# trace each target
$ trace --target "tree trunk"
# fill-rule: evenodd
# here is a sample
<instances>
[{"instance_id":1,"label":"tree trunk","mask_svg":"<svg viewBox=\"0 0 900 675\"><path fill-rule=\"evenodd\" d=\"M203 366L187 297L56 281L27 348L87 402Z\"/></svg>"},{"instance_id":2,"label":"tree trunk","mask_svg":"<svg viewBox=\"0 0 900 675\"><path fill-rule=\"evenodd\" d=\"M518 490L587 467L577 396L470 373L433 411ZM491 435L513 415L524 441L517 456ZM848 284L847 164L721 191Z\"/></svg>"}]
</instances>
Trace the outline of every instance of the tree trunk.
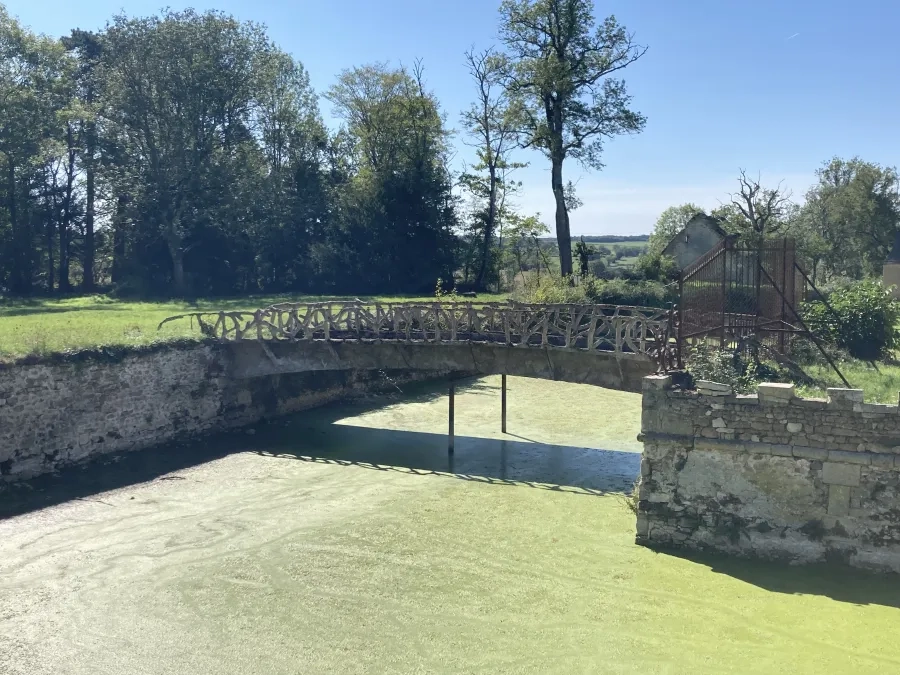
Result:
<instances>
[{"instance_id":1,"label":"tree trunk","mask_svg":"<svg viewBox=\"0 0 900 675\"><path fill-rule=\"evenodd\" d=\"M69 236L73 214L73 199L75 172L75 161L76 155L71 123L67 127L68 165L67 163L65 202L63 217L60 223L59 232L59 289L62 294L70 291L69 274Z\"/></svg>"},{"instance_id":2,"label":"tree trunk","mask_svg":"<svg viewBox=\"0 0 900 675\"><path fill-rule=\"evenodd\" d=\"M173 267L173 280L174 290L177 295L182 296L185 294L186 290L184 268L184 254L180 244L174 246L170 244L169 248Z\"/></svg>"},{"instance_id":3,"label":"tree trunk","mask_svg":"<svg viewBox=\"0 0 900 675\"><path fill-rule=\"evenodd\" d=\"M118 194L116 208L113 225L113 258L111 274L111 281L114 283L121 283L124 279L126 252L125 207L128 197L124 194Z\"/></svg>"},{"instance_id":4,"label":"tree trunk","mask_svg":"<svg viewBox=\"0 0 900 675\"><path fill-rule=\"evenodd\" d=\"M553 153L551 178L556 207L555 220L560 262L560 271L562 276L571 276L573 272L573 266L569 218L566 206L562 173L563 158L556 153Z\"/></svg>"},{"instance_id":5,"label":"tree trunk","mask_svg":"<svg viewBox=\"0 0 900 675\"><path fill-rule=\"evenodd\" d=\"M67 213L60 223L59 232L59 291L62 293L68 293L71 289L69 278L70 269L69 260L69 249L70 245L69 238L69 223L71 218L71 214Z\"/></svg>"},{"instance_id":6,"label":"tree trunk","mask_svg":"<svg viewBox=\"0 0 900 675\"><path fill-rule=\"evenodd\" d=\"M94 268L95 258L94 226L95 210L95 170L94 161L96 125L90 122L86 127L86 196L85 233L83 257L83 270L82 291L91 292L95 290Z\"/></svg>"},{"instance_id":7,"label":"tree trunk","mask_svg":"<svg viewBox=\"0 0 900 675\"><path fill-rule=\"evenodd\" d=\"M184 269L184 257L183 242L177 231L177 226L174 222L167 226L166 236L166 240L172 262L173 284L173 289L177 295L184 296L186 292L185 276Z\"/></svg>"},{"instance_id":8,"label":"tree trunk","mask_svg":"<svg viewBox=\"0 0 900 675\"><path fill-rule=\"evenodd\" d=\"M52 219L48 219L46 223L47 253L47 291L52 294L54 290L55 282L54 238L56 228L53 223Z\"/></svg>"},{"instance_id":9,"label":"tree trunk","mask_svg":"<svg viewBox=\"0 0 900 675\"><path fill-rule=\"evenodd\" d=\"M26 294L30 289L30 271L26 274L27 262L26 258L29 253L30 245L23 244L24 237L19 224L16 194L16 179L15 166L11 157L8 157L7 184L8 207L10 219L12 238L13 258L12 262L11 287L14 294Z\"/></svg>"},{"instance_id":10,"label":"tree trunk","mask_svg":"<svg viewBox=\"0 0 900 675\"><path fill-rule=\"evenodd\" d=\"M490 252L495 224L496 218L496 210L497 187L496 168L492 164L489 168L490 180L489 202L488 209L488 216L485 223L484 237L482 247L480 268L476 283L476 287L480 290L485 289L486 285L485 279L487 272L490 256Z\"/></svg>"}]
</instances>

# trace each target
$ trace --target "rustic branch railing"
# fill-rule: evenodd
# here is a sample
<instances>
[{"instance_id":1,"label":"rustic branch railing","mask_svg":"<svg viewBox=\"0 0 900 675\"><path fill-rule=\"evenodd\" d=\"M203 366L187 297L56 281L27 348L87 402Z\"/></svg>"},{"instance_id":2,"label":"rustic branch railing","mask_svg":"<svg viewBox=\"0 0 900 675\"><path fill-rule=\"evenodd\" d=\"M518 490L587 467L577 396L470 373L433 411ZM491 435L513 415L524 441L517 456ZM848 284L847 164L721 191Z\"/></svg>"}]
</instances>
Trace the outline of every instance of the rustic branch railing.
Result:
<instances>
[{"instance_id":1,"label":"rustic branch railing","mask_svg":"<svg viewBox=\"0 0 900 675\"><path fill-rule=\"evenodd\" d=\"M226 343L248 339L291 342L316 340L345 341L450 343L455 342L494 343L535 347L555 347L601 352L628 353L646 356L657 362L662 370L669 370L675 361L676 349L673 311L652 308L609 305L579 305L436 303L323 303L305 304L282 303L254 311L195 312L166 318L159 326L176 319L196 318L202 333Z\"/></svg>"}]
</instances>

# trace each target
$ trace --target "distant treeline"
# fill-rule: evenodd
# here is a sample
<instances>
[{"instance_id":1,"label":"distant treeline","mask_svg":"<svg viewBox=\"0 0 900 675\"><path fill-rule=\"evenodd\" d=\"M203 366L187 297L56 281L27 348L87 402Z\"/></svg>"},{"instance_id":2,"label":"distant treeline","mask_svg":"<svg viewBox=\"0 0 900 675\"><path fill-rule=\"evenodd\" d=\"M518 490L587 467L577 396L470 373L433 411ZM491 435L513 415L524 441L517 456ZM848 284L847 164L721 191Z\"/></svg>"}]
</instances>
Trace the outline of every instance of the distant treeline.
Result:
<instances>
[{"instance_id":1,"label":"distant treeline","mask_svg":"<svg viewBox=\"0 0 900 675\"><path fill-rule=\"evenodd\" d=\"M573 238L577 241L582 239L587 243L634 243L649 242L650 234L641 234L639 235L592 235L576 236ZM543 237L540 241L552 242L556 243L556 238L552 237Z\"/></svg>"},{"instance_id":2,"label":"distant treeline","mask_svg":"<svg viewBox=\"0 0 900 675\"><path fill-rule=\"evenodd\" d=\"M419 293L434 290L437 278L451 279L459 267L460 233L466 214L454 189L446 115L425 83L422 66L363 65L343 71L324 95L343 124L335 131L324 125L317 95L302 64L273 44L262 26L217 12L167 11L141 19L118 15L100 32L73 31L59 40L28 31L0 5L0 264L0 294L22 295L91 290L108 287L139 295L214 295L265 291Z\"/></svg>"},{"instance_id":3,"label":"distant treeline","mask_svg":"<svg viewBox=\"0 0 900 675\"><path fill-rule=\"evenodd\" d=\"M590 0L561 3L518 0L501 3L498 47L463 54L475 101L460 116L460 136L475 149L476 161L462 170L452 168L450 116L427 86L421 62L395 68L386 62L362 65L340 72L326 92L314 92L303 64L273 43L263 26L216 11L168 10L146 17L115 16L99 31L74 30L60 38L35 34L0 6L0 295L88 292L108 288L137 295L210 295L294 291L312 293L424 293L453 279L482 288L498 286L511 274L550 260L536 238L550 231L538 217L515 213L513 195L520 184L508 174L523 166L511 153L531 147L551 159L560 269L572 273L567 210L581 204L571 183L563 184L562 165L567 156L599 169L602 138L641 131L645 118L629 107L621 80L603 81L645 52L611 16L597 25ZM326 127L319 106L324 97L341 126ZM606 235L585 240L613 244L647 239ZM548 100L556 106L553 129L540 121ZM546 69L561 58L573 68ZM544 40L545 24L555 37Z\"/></svg>"}]
</instances>

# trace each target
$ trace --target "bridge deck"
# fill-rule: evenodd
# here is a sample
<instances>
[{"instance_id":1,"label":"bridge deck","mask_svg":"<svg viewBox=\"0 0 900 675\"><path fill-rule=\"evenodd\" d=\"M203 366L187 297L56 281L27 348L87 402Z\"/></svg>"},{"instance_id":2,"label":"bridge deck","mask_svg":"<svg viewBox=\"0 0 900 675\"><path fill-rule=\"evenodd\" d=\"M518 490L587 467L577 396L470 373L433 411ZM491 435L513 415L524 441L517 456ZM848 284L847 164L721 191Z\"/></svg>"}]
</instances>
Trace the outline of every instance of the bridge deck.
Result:
<instances>
[{"instance_id":1,"label":"bridge deck","mask_svg":"<svg viewBox=\"0 0 900 675\"><path fill-rule=\"evenodd\" d=\"M363 342L489 344L513 346L548 347L643 357L658 364L665 371L674 360L674 312L662 309L599 304L581 305L438 303L284 303L249 312L229 311L192 313L171 317L163 322L184 318L196 318L203 333L226 343L251 339L264 342L354 341Z\"/></svg>"}]
</instances>

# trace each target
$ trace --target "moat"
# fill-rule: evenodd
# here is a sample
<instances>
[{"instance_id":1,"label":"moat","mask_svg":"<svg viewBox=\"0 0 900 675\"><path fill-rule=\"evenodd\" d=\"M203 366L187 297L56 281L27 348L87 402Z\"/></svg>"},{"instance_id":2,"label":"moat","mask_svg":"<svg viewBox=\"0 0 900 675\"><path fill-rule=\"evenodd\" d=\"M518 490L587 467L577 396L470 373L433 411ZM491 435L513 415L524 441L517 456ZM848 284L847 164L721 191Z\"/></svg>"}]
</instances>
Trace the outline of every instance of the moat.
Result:
<instances>
[{"instance_id":1,"label":"moat","mask_svg":"<svg viewBox=\"0 0 900 675\"><path fill-rule=\"evenodd\" d=\"M634 544L634 518L624 499L640 471L640 395L587 386L510 377L508 435L499 430L499 376L459 382L456 395L456 452L448 457L446 385L402 385L394 394L320 408L156 452L135 452L10 488L0 498L0 671L9 673L586 672L820 673L825 672L891 672L900 668L900 649L893 637L900 618L900 591L895 578L825 567L786 567L760 562L659 553Z\"/></svg>"}]
</instances>

